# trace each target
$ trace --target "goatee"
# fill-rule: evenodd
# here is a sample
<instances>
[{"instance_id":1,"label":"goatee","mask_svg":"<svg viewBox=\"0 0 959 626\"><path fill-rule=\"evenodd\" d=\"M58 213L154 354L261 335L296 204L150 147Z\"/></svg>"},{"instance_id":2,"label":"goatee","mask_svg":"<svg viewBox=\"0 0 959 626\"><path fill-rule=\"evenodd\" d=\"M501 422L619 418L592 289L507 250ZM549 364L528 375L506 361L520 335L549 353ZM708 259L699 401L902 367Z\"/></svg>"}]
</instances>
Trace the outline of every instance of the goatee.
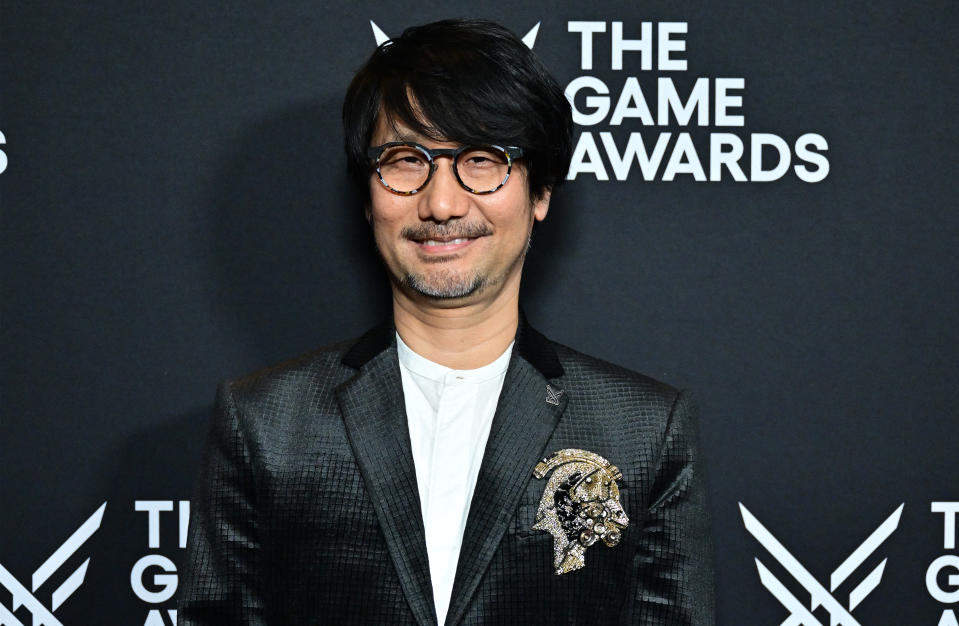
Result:
<instances>
[{"instance_id":1,"label":"goatee","mask_svg":"<svg viewBox=\"0 0 959 626\"><path fill-rule=\"evenodd\" d=\"M453 299L467 297L480 290L487 282L486 278L477 273L467 276L447 270L434 272L428 277L421 274L407 273L401 281L401 286L421 295L437 299Z\"/></svg>"}]
</instances>

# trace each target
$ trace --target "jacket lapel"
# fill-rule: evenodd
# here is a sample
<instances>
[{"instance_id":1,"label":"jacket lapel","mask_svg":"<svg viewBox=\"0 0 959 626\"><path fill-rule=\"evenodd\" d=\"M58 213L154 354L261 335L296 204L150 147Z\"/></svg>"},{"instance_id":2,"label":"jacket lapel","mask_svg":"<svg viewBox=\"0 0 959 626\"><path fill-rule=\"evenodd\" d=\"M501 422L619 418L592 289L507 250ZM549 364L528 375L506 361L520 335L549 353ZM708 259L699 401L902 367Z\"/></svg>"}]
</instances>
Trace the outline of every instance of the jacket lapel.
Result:
<instances>
[{"instance_id":1,"label":"jacket lapel","mask_svg":"<svg viewBox=\"0 0 959 626\"><path fill-rule=\"evenodd\" d=\"M344 358L344 363L359 369L359 373L336 390L347 433L355 458L368 490L404 593L418 623L423 626L436 624L436 620L421 511L392 325L387 324L372 331L362 338Z\"/></svg>"},{"instance_id":2,"label":"jacket lapel","mask_svg":"<svg viewBox=\"0 0 959 626\"><path fill-rule=\"evenodd\" d=\"M455 577L447 624L457 624L462 618L500 542L532 475L533 468L544 455L544 449L566 406L566 394L553 379L562 376L563 370L552 347L544 337L529 327L522 316L517 341L506 375L481 465L469 512Z\"/></svg>"}]
</instances>

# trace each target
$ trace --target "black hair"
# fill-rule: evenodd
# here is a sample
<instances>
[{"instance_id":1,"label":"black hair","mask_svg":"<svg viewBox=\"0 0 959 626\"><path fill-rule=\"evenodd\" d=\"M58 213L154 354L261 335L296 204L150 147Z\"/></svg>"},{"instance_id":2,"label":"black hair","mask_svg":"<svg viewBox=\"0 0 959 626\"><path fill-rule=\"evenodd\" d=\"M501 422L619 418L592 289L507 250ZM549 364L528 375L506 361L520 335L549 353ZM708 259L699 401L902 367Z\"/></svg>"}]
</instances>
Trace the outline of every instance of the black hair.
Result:
<instances>
[{"instance_id":1,"label":"black hair","mask_svg":"<svg viewBox=\"0 0 959 626\"><path fill-rule=\"evenodd\" d=\"M363 198L369 201L370 162L367 153L379 114L386 114L388 122L400 121L411 130L432 139L471 145L489 143L521 147L530 196L536 199L562 182L567 174L572 150L572 112L561 87L527 46L511 32L496 23L478 19L450 19L406 29L399 38L381 44L351 81L343 104L343 118L349 173Z\"/></svg>"}]
</instances>

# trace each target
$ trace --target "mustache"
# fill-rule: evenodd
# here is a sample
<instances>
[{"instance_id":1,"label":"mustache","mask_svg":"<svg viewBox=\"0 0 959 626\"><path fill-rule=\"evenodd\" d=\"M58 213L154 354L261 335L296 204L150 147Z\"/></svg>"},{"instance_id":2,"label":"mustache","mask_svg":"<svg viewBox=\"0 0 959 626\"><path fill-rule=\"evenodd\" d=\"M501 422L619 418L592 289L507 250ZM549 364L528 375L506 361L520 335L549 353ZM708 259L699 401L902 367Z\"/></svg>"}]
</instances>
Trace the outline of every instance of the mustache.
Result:
<instances>
[{"instance_id":1,"label":"mustache","mask_svg":"<svg viewBox=\"0 0 959 626\"><path fill-rule=\"evenodd\" d=\"M426 223L404 227L400 234L404 238L416 241L423 241L433 239L475 238L494 234L489 224L474 221L470 222L463 222L452 220L444 223Z\"/></svg>"}]
</instances>

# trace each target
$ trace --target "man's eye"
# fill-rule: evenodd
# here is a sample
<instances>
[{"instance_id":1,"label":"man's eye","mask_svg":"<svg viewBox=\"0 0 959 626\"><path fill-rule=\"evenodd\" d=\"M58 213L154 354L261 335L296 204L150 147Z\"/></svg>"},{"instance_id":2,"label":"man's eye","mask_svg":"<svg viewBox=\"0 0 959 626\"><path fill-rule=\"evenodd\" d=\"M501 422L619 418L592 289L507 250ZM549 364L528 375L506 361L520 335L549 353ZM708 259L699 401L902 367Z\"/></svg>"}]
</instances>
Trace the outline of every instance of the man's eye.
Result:
<instances>
[{"instance_id":1,"label":"man's eye","mask_svg":"<svg viewBox=\"0 0 959 626\"><path fill-rule=\"evenodd\" d=\"M498 167L506 163L505 155L486 149L471 149L460 155L460 163L465 166L476 169Z\"/></svg>"},{"instance_id":2,"label":"man's eye","mask_svg":"<svg viewBox=\"0 0 959 626\"><path fill-rule=\"evenodd\" d=\"M409 168L422 167L428 164L425 157L419 153L407 151L395 151L384 154L381 160L381 164L391 166Z\"/></svg>"}]
</instances>

